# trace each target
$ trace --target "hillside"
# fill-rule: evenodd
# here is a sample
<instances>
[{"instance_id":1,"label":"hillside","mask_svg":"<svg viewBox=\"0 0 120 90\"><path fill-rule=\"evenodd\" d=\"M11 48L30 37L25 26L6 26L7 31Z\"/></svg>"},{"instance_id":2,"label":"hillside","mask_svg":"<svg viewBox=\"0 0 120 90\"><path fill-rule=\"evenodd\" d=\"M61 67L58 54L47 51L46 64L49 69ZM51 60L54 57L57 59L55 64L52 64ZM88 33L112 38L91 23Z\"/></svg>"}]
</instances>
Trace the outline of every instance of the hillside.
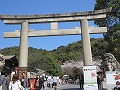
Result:
<instances>
[{"instance_id":1,"label":"hillside","mask_svg":"<svg viewBox=\"0 0 120 90\"><path fill-rule=\"evenodd\" d=\"M28 64L28 70L31 71L35 71L35 68L39 68L45 70L46 72L46 73L54 75L59 74L59 75L62 74L62 71L60 67L60 63L62 65L63 63L73 61L80 61L84 60L82 58L83 53L82 55L82 42L80 41L76 42L74 42L69 44L66 46L61 46L56 49L49 51L41 49L33 48L34 47L29 47ZM100 58L102 54L105 53L106 47L107 45L103 38L102 40L101 38L97 39L92 38L91 40L91 44L93 57L97 59L99 56ZM19 48L18 46L14 46L14 47L5 48L0 50L0 53L4 55L16 55L19 60Z\"/></svg>"}]
</instances>

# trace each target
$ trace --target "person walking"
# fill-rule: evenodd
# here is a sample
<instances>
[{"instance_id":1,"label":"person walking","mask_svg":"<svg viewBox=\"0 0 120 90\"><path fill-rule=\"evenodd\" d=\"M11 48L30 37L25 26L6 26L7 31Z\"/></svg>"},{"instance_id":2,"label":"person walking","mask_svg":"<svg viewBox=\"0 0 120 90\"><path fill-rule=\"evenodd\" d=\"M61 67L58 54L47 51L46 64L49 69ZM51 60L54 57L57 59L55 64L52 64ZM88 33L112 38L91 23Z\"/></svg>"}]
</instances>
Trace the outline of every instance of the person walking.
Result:
<instances>
[{"instance_id":1,"label":"person walking","mask_svg":"<svg viewBox=\"0 0 120 90\"><path fill-rule=\"evenodd\" d=\"M36 78L35 83L36 90L40 90L42 87L42 85L40 85L40 79L39 74Z\"/></svg>"},{"instance_id":2,"label":"person walking","mask_svg":"<svg viewBox=\"0 0 120 90\"><path fill-rule=\"evenodd\" d=\"M22 76L21 83L24 88L24 90L28 90L29 83L28 80L27 75L24 71L22 74Z\"/></svg>"},{"instance_id":3,"label":"person walking","mask_svg":"<svg viewBox=\"0 0 120 90\"><path fill-rule=\"evenodd\" d=\"M39 82L39 86L40 90L42 90L42 86L44 85L44 81L40 76Z\"/></svg>"},{"instance_id":4,"label":"person walking","mask_svg":"<svg viewBox=\"0 0 120 90\"><path fill-rule=\"evenodd\" d=\"M2 90L9 90L9 87L8 89L9 85L9 80L7 76L7 73L3 74L2 72L1 75L2 73L1 78L0 82L1 81Z\"/></svg>"},{"instance_id":5,"label":"person walking","mask_svg":"<svg viewBox=\"0 0 120 90\"><path fill-rule=\"evenodd\" d=\"M43 73L43 75L40 79L40 85L42 85L41 89L45 90L45 85L46 77Z\"/></svg>"},{"instance_id":6,"label":"person walking","mask_svg":"<svg viewBox=\"0 0 120 90\"><path fill-rule=\"evenodd\" d=\"M21 84L20 80L19 79L18 74L14 74L11 81L10 80L9 86L9 90L24 90L22 85Z\"/></svg>"}]
</instances>

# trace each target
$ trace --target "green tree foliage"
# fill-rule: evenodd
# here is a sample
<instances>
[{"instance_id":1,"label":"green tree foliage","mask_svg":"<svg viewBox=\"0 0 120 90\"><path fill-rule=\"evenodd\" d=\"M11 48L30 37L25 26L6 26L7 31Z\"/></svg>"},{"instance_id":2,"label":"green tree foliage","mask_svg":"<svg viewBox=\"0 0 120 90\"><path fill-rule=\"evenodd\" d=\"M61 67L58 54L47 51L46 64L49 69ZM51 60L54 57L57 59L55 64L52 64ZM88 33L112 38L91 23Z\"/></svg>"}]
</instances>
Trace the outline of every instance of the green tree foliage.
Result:
<instances>
[{"instance_id":1,"label":"green tree foliage","mask_svg":"<svg viewBox=\"0 0 120 90\"><path fill-rule=\"evenodd\" d=\"M61 65L57 63L57 60L54 54L48 51L40 49L38 49L30 47L29 49L28 60L28 71L36 71L35 68L38 68L43 70L48 74L55 76L62 76L62 70L60 66ZM1 48L0 53L6 56L11 55L16 55L18 58L16 59L19 59L19 51L19 47L11 47L3 49L2 50Z\"/></svg>"},{"instance_id":2,"label":"green tree foliage","mask_svg":"<svg viewBox=\"0 0 120 90\"><path fill-rule=\"evenodd\" d=\"M64 63L64 62L73 60L74 61L79 61L83 60L82 57L83 59L82 50L82 42L80 41L76 42L74 42L69 44L66 46L61 46L56 49L52 50L53 51L48 51L44 50L31 47L29 47L28 52L28 71L36 71L36 68L38 68L45 71L45 73L50 74L48 75L58 76L62 76L63 73L61 68L60 65L60 64ZM106 48L108 45L106 41L104 39L100 38L96 39L92 38L91 40L92 52L94 58L98 57L104 53L105 53L106 49ZM16 55L18 58L19 60L19 47L8 47L10 48L1 49L0 52L1 54L6 55ZM80 71L75 68L72 69L71 66L69 69L68 67L64 73L65 74L71 75L70 76L70 77L75 79L78 75L78 73ZM60 63L61 61L62 63ZM77 72L75 71L79 71Z\"/></svg>"},{"instance_id":3,"label":"green tree foliage","mask_svg":"<svg viewBox=\"0 0 120 90\"><path fill-rule=\"evenodd\" d=\"M69 77L74 80L78 79L80 74L83 73L82 70L78 69L80 68L75 67L71 69L71 72L73 73L69 74Z\"/></svg>"},{"instance_id":4,"label":"green tree foliage","mask_svg":"<svg viewBox=\"0 0 120 90\"><path fill-rule=\"evenodd\" d=\"M95 20L95 24L97 24L99 26L106 26L106 25L110 27L111 26L112 26L116 23L120 23L120 0L96 0L96 3L94 7L95 10L104 9L112 7L112 9L111 13L107 14L107 17L104 19L99 20Z\"/></svg>"},{"instance_id":5,"label":"green tree foliage","mask_svg":"<svg viewBox=\"0 0 120 90\"><path fill-rule=\"evenodd\" d=\"M111 7L112 7L112 10L110 14L107 14L107 17L104 19L99 20L95 20L95 24L97 24L99 26L107 26L108 30L108 32L104 34L105 39L108 43L108 47L106 51L106 52L111 53L115 56L118 61L120 60L120 45L119 47L120 41L120 0L96 0L96 3L94 8L95 10L108 8Z\"/></svg>"},{"instance_id":6,"label":"green tree foliage","mask_svg":"<svg viewBox=\"0 0 120 90\"><path fill-rule=\"evenodd\" d=\"M92 54L94 58L101 58L102 54L103 56L105 52L106 54L106 50L108 46L108 43L102 38L94 39L93 37L91 40L91 46Z\"/></svg>"},{"instance_id":7,"label":"green tree foliage","mask_svg":"<svg viewBox=\"0 0 120 90\"><path fill-rule=\"evenodd\" d=\"M74 42L70 44L69 44L66 46L61 46L54 50L53 51L56 56L58 61L60 61L64 62L73 60L78 61L76 60L81 60L82 54L82 42L80 41L76 42Z\"/></svg>"},{"instance_id":8,"label":"green tree foliage","mask_svg":"<svg viewBox=\"0 0 120 90\"><path fill-rule=\"evenodd\" d=\"M19 47L15 46L13 47L11 47L5 48L1 50L0 51L1 54L9 56L7 55L16 55L18 60L19 56Z\"/></svg>"},{"instance_id":9,"label":"green tree foliage","mask_svg":"<svg viewBox=\"0 0 120 90\"><path fill-rule=\"evenodd\" d=\"M106 36L105 38L106 40L109 44L107 51L107 52L111 52L116 58L117 60L120 60L120 56L119 58L120 54L120 24L113 24L115 25L111 26L109 31L107 32L109 32ZM119 61L119 62L120 62L120 61Z\"/></svg>"},{"instance_id":10,"label":"green tree foliage","mask_svg":"<svg viewBox=\"0 0 120 90\"><path fill-rule=\"evenodd\" d=\"M55 76L61 76L62 74L62 70L60 66L61 65L57 63L57 60L54 54L48 51L39 50L41 51L37 50L39 51L35 50L39 53L31 52L33 53L30 53L32 57L30 57L29 68L29 70L35 70L35 68L39 68L45 71L47 74Z\"/></svg>"},{"instance_id":11,"label":"green tree foliage","mask_svg":"<svg viewBox=\"0 0 120 90\"><path fill-rule=\"evenodd\" d=\"M73 80L79 79L78 78L80 74L80 73L84 73L82 71L82 69L76 67L72 67L68 66L69 67L64 68L64 73L65 75L69 75L69 78Z\"/></svg>"}]
</instances>

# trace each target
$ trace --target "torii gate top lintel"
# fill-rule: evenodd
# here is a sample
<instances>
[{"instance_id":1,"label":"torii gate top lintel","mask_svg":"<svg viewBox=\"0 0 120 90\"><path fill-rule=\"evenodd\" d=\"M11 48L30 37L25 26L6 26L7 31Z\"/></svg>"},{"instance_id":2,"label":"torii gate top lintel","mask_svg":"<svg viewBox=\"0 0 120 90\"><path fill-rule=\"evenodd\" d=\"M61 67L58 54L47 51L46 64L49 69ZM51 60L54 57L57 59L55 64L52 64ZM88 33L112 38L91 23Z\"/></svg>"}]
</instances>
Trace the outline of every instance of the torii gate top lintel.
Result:
<instances>
[{"instance_id":1,"label":"torii gate top lintel","mask_svg":"<svg viewBox=\"0 0 120 90\"><path fill-rule=\"evenodd\" d=\"M106 8L108 9L95 10L93 11L79 12L66 13L60 14L62 13L58 14L48 14L34 15L0 15L0 19L3 20L16 20L29 19L34 19L47 18L56 18L65 17L78 16L87 16L92 15L90 16L95 15L103 14L111 12L111 9L113 8Z\"/></svg>"}]
</instances>

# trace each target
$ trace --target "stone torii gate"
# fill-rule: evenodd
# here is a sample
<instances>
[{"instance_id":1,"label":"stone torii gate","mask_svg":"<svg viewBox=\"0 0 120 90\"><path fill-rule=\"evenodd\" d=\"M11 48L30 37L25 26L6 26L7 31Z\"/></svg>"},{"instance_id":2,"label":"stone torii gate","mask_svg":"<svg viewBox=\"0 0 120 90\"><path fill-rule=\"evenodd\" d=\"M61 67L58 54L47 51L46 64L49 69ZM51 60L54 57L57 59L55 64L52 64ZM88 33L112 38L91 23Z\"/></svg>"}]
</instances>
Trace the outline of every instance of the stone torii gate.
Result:
<instances>
[{"instance_id":1,"label":"stone torii gate","mask_svg":"<svg viewBox=\"0 0 120 90\"><path fill-rule=\"evenodd\" d=\"M6 24L21 24L21 29L20 31L10 32L4 32L4 37L7 38L20 38L20 50L19 63L19 67L26 67L27 69L28 57L28 37L33 37L48 36L52 36L69 35L80 35L80 33L82 37L83 53L84 65L92 65L92 56L91 49L90 38L89 34L103 33L108 31L106 27L101 27L97 28L91 27L88 26L88 20L92 20L101 18L105 18L107 13L111 12L111 8L107 8L107 9L98 10L85 12L75 12L71 13L57 14L53 14L35 15L0 15L0 19ZM81 25L81 28L65 29L61 29L63 30L58 29L58 22L71 22L73 21L80 21ZM29 24L34 24L36 23L50 23L51 25L51 30L42 30L38 31L34 30L29 30Z\"/></svg>"}]
</instances>

